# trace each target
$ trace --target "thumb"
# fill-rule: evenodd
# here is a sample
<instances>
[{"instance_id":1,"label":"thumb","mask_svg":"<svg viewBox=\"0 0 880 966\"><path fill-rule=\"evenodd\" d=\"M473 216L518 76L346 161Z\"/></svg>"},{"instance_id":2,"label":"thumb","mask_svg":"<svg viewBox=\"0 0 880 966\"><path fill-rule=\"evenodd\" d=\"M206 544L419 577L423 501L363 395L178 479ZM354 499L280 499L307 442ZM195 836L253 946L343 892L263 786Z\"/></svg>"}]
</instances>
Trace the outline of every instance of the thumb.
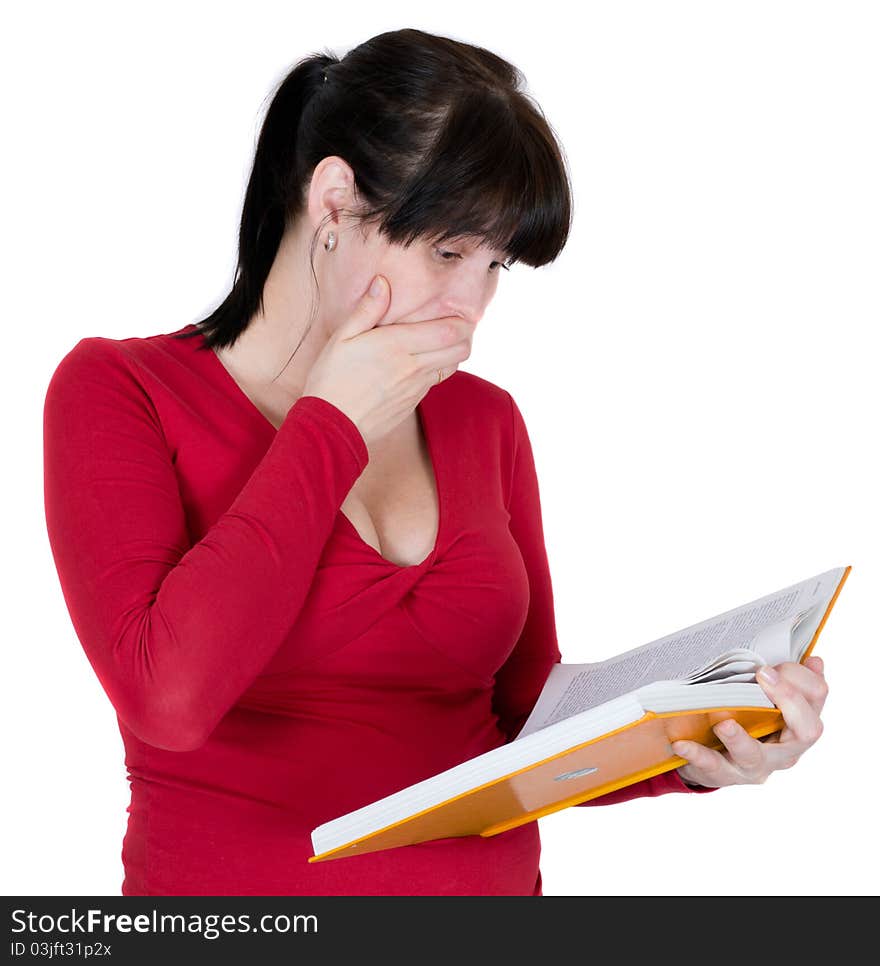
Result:
<instances>
[{"instance_id":1,"label":"thumb","mask_svg":"<svg viewBox=\"0 0 880 966\"><path fill-rule=\"evenodd\" d=\"M349 338L376 326L387 312L390 300L390 286L387 279L382 275L377 275L371 280L371 284L361 297L354 311L349 318L337 331L340 338Z\"/></svg>"}]
</instances>

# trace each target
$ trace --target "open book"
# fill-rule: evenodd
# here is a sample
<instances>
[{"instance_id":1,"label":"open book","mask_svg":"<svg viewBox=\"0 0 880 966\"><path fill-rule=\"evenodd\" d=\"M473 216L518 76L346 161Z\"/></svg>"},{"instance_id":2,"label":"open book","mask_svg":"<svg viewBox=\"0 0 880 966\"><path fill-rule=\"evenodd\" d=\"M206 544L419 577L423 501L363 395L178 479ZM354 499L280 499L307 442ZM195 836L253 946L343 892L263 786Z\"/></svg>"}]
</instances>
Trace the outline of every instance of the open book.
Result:
<instances>
[{"instance_id":1,"label":"open book","mask_svg":"<svg viewBox=\"0 0 880 966\"><path fill-rule=\"evenodd\" d=\"M754 676L762 665L803 660L808 657L852 567L831 570L599 663L554 665L529 717L514 740L317 827L311 832L314 862L452 836L495 834L685 764L669 747L672 741L688 738L719 749L723 745L711 729L720 721L733 716L756 739L780 730L785 721Z\"/></svg>"}]
</instances>

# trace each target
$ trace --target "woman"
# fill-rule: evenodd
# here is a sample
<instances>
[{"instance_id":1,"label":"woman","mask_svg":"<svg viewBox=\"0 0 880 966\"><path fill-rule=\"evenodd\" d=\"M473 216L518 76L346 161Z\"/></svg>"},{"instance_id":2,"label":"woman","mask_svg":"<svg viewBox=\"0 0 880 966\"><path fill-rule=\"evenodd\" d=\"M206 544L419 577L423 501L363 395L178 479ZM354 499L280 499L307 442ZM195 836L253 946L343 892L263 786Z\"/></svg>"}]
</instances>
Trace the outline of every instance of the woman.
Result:
<instances>
[{"instance_id":1,"label":"woman","mask_svg":"<svg viewBox=\"0 0 880 966\"><path fill-rule=\"evenodd\" d=\"M511 740L522 726L559 651L535 468L523 416L507 390L459 370L502 271L519 261L535 267L554 261L568 238L572 198L561 150L512 65L483 49L408 28L375 36L340 59L319 53L301 60L278 87L263 124L243 207L236 278L228 298L202 322L144 338L84 338L62 359L47 389L44 426L46 522L64 594L79 640L117 713L131 786L122 894L541 894L537 822L491 837L454 838L309 865L313 827ZM727 755L700 745L682 749L683 767L606 796L598 804L763 780L773 768L789 766L817 736L825 687L816 658L810 668L787 664L770 692L788 722L778 744L722 735Z\"/></svg>"}]
</instances>

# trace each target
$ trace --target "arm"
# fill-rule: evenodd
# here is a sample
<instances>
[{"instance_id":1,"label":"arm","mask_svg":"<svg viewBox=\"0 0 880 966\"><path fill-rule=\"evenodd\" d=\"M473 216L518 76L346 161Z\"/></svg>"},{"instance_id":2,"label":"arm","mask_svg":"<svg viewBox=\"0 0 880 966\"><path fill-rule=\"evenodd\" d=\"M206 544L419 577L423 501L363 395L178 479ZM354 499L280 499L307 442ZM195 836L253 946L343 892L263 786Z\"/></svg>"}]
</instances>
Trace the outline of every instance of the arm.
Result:
<instances>
[{"instance_id":1,"label":"arm","mask_svg":"<svg viewBox=\"0 0 880 966\"><path fill-rule=\"evenodd\" d=\"M265 455L230 506L197 543L191 546L172 459L156 412L137 375L137 364L108 342L97 338L81 340L61 361L49 382L44 405L44 500L49 540L64 597L76 632L90 662L122 722L142 741L167 750L193 750L202 744L280 646L300 610L342 501L368 461L367 447L355 424L339 409L319 397L303 396L294 404Z\"/></svg>"},{"instance_id":2,"label":"arm","mask_svg":"<svg viewBox=\"0 0 880 966\"><path fill-rule=\"evenodd\" d=\"M557 639L551 577L545 548L539 488L531 445L522 415L514 400L510 396L513 442L513 459L509 490L510 530L520 549L529 578L530 600L527 617L519 639L511 655L496 675L493 706L501 727L513 740L529 716L553 664L561 660ZM611 804L645 796L655 796L672 792L705 792L717 789L685 785L676 769L642 781L581 804L586 805Z\"/></svg>"}]
</instances>

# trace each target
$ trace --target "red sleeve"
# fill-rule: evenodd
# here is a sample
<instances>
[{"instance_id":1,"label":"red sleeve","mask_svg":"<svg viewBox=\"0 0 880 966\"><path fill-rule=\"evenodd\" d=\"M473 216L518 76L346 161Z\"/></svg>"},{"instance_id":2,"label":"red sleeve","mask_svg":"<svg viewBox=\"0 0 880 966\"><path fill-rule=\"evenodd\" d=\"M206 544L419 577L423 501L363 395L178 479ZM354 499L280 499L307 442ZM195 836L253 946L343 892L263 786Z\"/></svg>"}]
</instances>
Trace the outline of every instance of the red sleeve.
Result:
<instances>
[{"instance_id":1,"label":"red sleeve","mask_svg":"<svg viewBox=\"0 0 880 966\"><path fill-rule=\"evenodd\" d=\"M195 545L190 542L173 463L156 411L137 374L137 364L108 340L82 339L62 360L49 381L44 404L44 498L48 535L64 598L79 641L121 721L143 742L168 750L193 750L202 744L280 646L302 606L341 503L369 460L367 447L355 423L334 405L319 397L303 396L292 406L265 455L230 506Z\"/></svg>"},{"instance_id":2,"label":"red sleeve","mask_svg":"<svg viewBox=\"0 0 880 966\"><path fill-rule=\"evenodd\" d=\"M544 539L539 487L530 440L523 417L514 400L510 396L513 442L513 459L509 495L510 530L519 547L529 578L530 599L527 617L518 642L508 659L496 675L493 709L499 717L499 725L513 740L531 712L553 664L561 660L556 631L552 585ZM716 789L690 787L683 782L675 769L584 803L582 805L611 804L645 796L655 796L672 792L704 792Z\"/></svg>"}]
</instances>

